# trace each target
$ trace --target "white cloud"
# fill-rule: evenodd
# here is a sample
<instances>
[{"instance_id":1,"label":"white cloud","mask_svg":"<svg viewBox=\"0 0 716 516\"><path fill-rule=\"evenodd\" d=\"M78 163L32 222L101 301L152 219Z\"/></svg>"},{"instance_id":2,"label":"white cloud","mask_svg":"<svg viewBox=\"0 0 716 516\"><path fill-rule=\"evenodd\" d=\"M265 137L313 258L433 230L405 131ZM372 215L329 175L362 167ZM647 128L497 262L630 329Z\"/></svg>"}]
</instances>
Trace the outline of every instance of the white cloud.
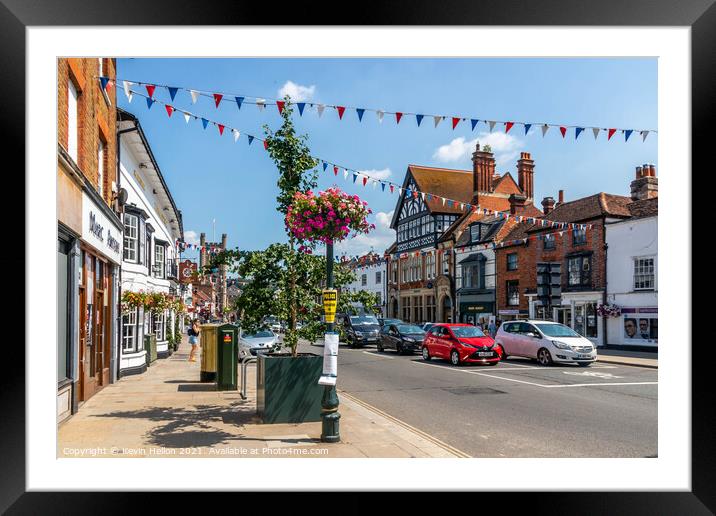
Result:
<instances>
[{"instance_id":1,"label":"white cloud","mask_svg":"<svg viewBox=\"0 0 716 516\"><path fill-rule=\"evenodd\" d=\"M524 143L519 138L503 132L480 132L476 139L466 141L464 137L459 137L454 139L448 144L440 146L432 156L440 162L454 162L470 158L475 149L477 141L482 145L490 145L494 154L497 165L503 166L509 164L517 158L521 147Z\"/></svg>"},{"instance_id":2,"label":"white cloud","mask_svg":"<svg viewBox=\"0 0 716 516\"><path fill-rule=\"evenodd\" d=\"M307 86L300 85L288 80L278 91L278 98L283 99L287 94L293 102L299 102L308 101L312 99L315 93L316 87L315 85Z\"/></svg>"},{"instance_id":3,"label":"white cloud","mask_svg":"<svg viewBox=\"0 0 716 516\"><path fill-rule=\"evenodd\" d=\"M360 172L372 178L380 180L384 180L391 176L391 170L388 168L378 170L374 169L368 170L360 170Z\"/></svg>"},{"instance_id":4,"label":"white cloud","mask_svg":"<svg viewBox=\"0 0 716 516\"><path fill-rule=\"evenodd\" d=\"M193 231L185 231L184 234L184 241L189 244L198 245L199 245L200 241L199 237L197 232Z\"/></svg>"},{"instance_id":5,"label":"white cloud","mask_svg":"<svg viewBox=\"0 0 716 516\"><path fill-rule=\"evenodd\" d=\"M360 256L366 254L372 250L376 253L382 256L384 252L395 240L395 231L390 228L390 223L392 219L394 211L376 213L373 222L377 227L367 235L362 234L344 241L335 246L335 254L338 256L345 253L349 256Z\"/></svg>"}]
</instances>

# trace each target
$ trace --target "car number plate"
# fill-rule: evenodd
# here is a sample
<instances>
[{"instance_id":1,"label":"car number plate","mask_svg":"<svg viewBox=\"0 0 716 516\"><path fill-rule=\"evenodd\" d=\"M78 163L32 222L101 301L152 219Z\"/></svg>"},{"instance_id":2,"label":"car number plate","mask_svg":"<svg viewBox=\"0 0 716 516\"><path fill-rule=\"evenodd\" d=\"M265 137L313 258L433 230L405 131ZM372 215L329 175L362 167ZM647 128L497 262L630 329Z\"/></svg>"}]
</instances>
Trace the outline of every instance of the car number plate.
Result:
<instances>
[{"instance_id":1,"label":"car number plate","mask_svg":"<svg viewBox=\"0 0 716 516\"><path fill-rule=\"evenodd\" d=\"M480 352L479 351L478 356L492 356L493 354L493 352Z\"/></svg>"},{"instance_id":2,"label":"car number plate","mask_svg":"<svg viewBox=\"0 0 716 516\"><path fill-rule=\"evenodd\" d=\"M591 355L587 354L577 354L577 358L582 359L588 359L592 358Z\"/></svg>"}]
</instances>

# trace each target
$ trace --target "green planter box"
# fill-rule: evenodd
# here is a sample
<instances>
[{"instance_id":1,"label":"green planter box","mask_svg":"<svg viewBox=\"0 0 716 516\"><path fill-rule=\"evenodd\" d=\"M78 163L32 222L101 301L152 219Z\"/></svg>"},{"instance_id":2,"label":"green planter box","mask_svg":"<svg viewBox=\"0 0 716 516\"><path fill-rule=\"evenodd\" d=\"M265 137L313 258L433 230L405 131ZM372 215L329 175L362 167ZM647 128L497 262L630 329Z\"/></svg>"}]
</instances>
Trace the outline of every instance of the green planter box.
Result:
<instances>
[{"instance_id":1,"label":"green planter box","mask_svg":"<svg viewBox=\"0 0 716 516\"><path fill-rule=\"evenodd\" d=\"M264 423L295 423L320 421L322 395L324 388L317 383L322 373L323 357L315 354L302 354L295 358L288 355L259 354L257 362L257 413Z\"/></svg>"},{"instance_id":2,"label":"green planter box","mask_svg":"<svg viewBox=\"0 0 716 516\"><path fill-rule=\"evenodd\" d=\"M144 345L146 352L146 363L148 367L157 360L157 353L156 336L152 334L144 336Z\"/></svg>"}]
</instances>

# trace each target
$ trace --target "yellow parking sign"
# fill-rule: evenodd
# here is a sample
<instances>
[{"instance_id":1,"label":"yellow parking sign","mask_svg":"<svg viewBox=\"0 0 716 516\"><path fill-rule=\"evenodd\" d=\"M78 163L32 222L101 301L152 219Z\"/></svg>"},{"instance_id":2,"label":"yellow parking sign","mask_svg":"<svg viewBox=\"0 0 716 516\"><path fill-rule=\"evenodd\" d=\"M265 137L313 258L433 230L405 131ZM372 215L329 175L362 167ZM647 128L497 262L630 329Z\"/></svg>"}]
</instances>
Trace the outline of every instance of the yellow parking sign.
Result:
<instances>
[{"instance_id":1,"label":"yellow parking sign","mask_svg":"<svg viewBox=\"0 0 716 516\"><path fill-rule=\"evenodd\" d=\"M335 316L337 304L337 290L333 289L326 289L322 291L323 295L323 305L326 323L333 323L335 319Z\"/></svg>"}]
</instances>

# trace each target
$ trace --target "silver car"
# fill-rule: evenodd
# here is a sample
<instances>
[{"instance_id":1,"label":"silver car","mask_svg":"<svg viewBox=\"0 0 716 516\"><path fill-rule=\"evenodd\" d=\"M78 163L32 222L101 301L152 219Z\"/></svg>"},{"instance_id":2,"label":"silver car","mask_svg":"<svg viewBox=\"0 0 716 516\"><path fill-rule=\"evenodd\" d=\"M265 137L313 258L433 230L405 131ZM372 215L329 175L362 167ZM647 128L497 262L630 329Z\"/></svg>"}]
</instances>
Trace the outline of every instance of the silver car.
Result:
<instances>
[{"instance_id":1,"label":"silver car","mask_svg":"<svg viewBox=\"0 0 716 516\"><path fill-rule=\"evenodd\" d=\"M239 357L243 358L247 356L255 356L260 352L270 352L275 348L279 341L279 337L271 329L264 329L253 333L242 331L239 338Z\"/></svg>"}]
</instances>

